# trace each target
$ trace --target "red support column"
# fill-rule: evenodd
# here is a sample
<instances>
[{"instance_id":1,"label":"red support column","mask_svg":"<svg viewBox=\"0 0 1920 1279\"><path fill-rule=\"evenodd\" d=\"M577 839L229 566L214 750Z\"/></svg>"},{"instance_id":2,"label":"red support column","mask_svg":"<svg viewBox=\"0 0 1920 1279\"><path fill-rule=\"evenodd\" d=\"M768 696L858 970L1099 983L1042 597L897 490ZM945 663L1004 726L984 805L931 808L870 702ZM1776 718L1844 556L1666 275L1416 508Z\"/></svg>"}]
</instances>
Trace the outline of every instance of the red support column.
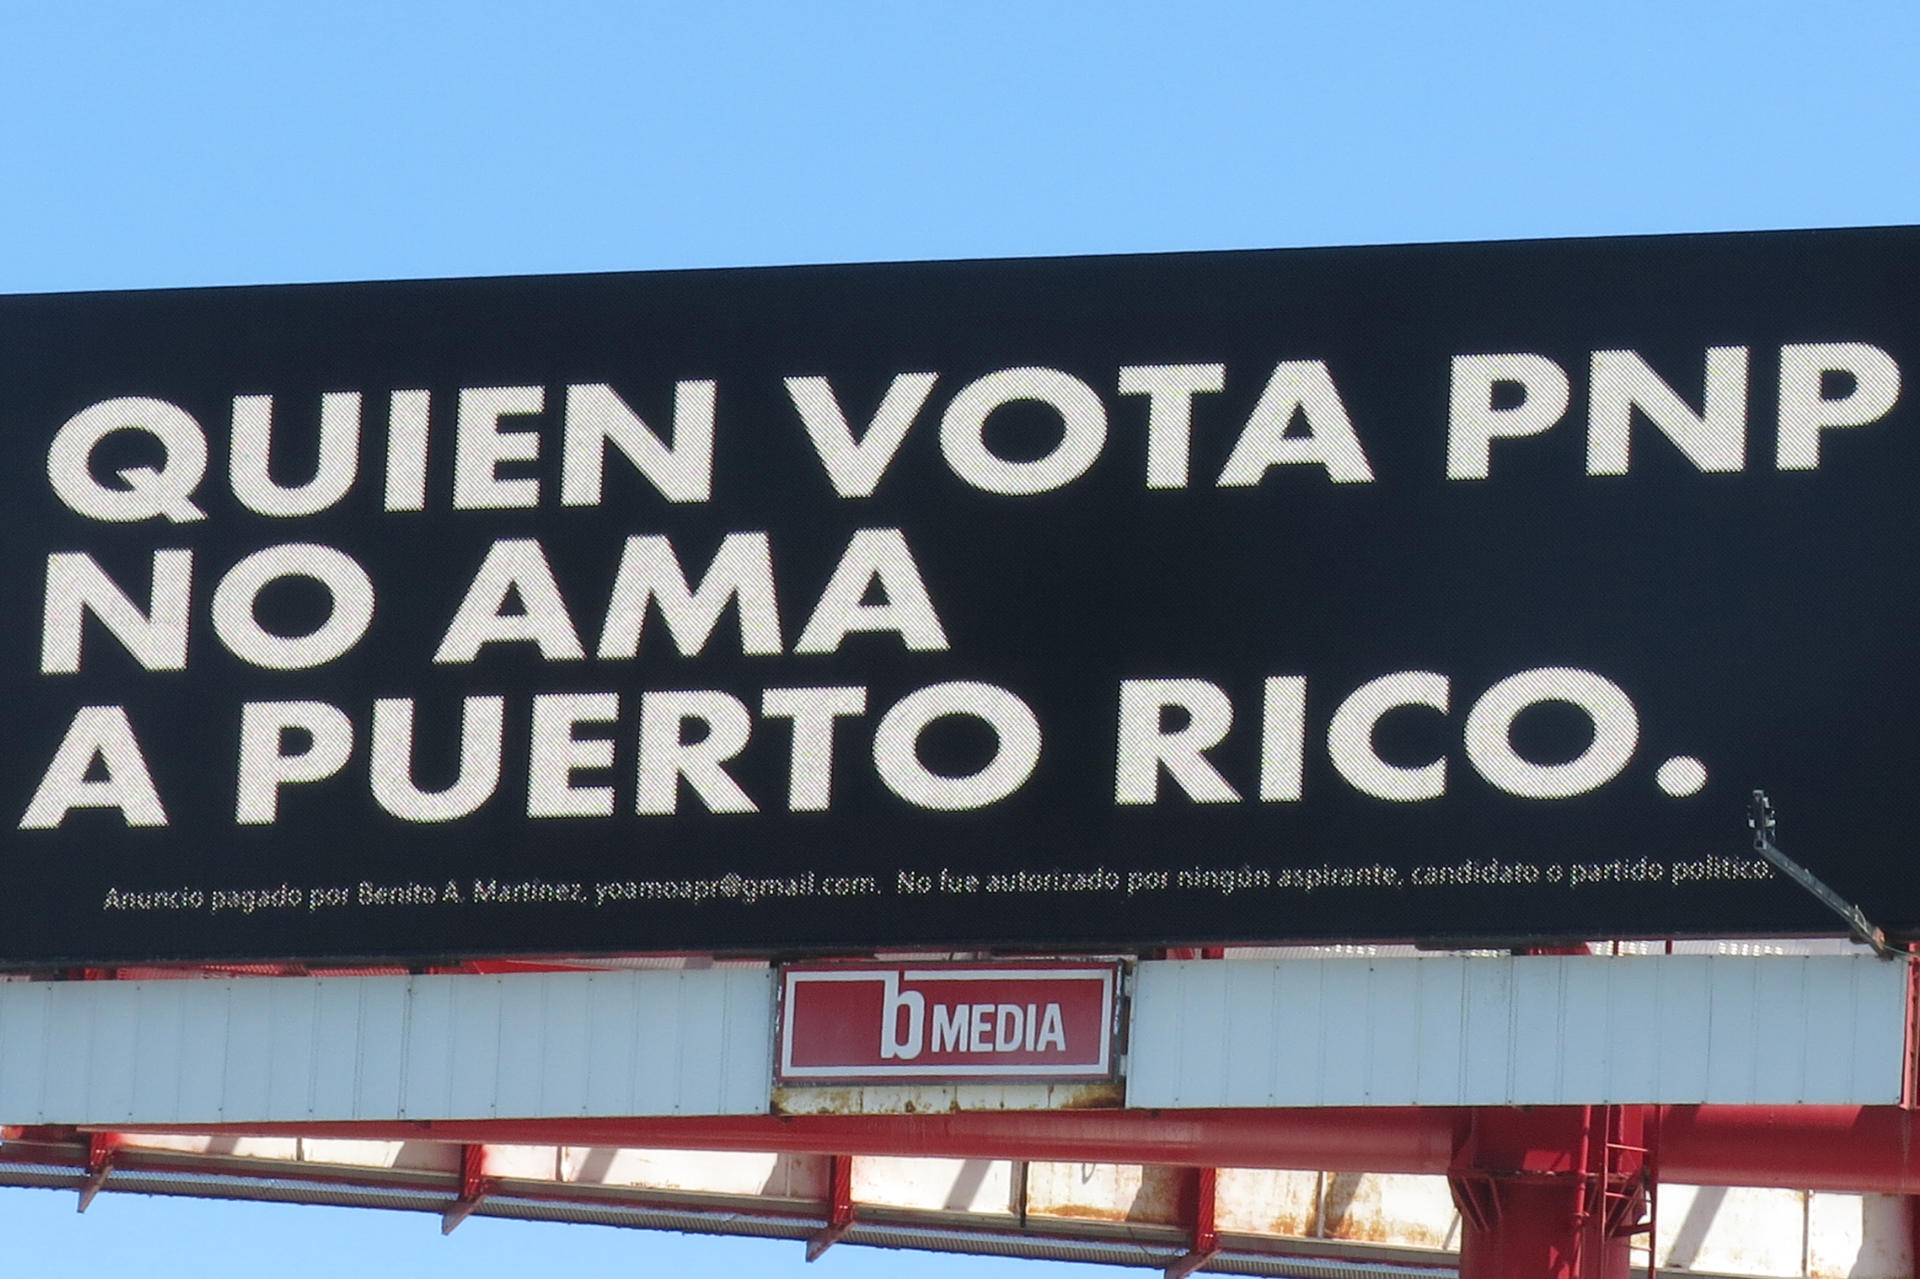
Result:
<instances>
[{"instance_id":1,"label":"red support column","mask_svg":"<svg viewBox=\"0 0 1920 1279\"><path fill-rule=\"evenodd\" d=\"M1608 1142L1606 1130L1594 1131L1592 1107L1488 1108L1468 1112L1448 1179L1462 1219L1459 1279L1628 1279L1628 1238L1606 1234L1603 1221L1590 1231L1595 1203L1591 1142Z\"/></svg>"},{"instance_id":2,"label":"red support column","mask_svg":"<svg viewBox=\"0 0 1920 1279\"><path fill-rule=\"evenodd\" d=\"M1490 1108L1466 1112L1448 1181L1463 1219L1460 1279L1505 1279L1522 1276L1550 1279L1628 1279L1632 1238L1652 1229L1656 1125L1650 1123L1648 1106L1594 1106L1543 1108Z\"/></svg>"}]
</instances>

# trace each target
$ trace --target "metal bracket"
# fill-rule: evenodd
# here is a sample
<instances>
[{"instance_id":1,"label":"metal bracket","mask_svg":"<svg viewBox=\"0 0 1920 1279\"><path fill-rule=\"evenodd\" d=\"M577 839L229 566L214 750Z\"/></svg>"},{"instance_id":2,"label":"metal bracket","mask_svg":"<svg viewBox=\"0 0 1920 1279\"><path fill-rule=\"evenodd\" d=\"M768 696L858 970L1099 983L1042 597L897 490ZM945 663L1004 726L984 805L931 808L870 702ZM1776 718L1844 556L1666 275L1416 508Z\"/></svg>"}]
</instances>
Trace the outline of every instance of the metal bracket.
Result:
<instances>
[{"instance_id":1,"label":"metal bracket","mask_svg":"<svg viewBox=\"0 0 1920 1279\"><path fill-rule=\"evenodd\" d=\"M1883 931L1868 920L1859 906L1847 902L1816 876L1782 852L1773 839L1777 821L1765 791L1756 789L1752 793L1749 816L1754 848L1768 862L1786 874L1846 923L1852 936L1873 949L1881 959L1907 958L1906 953L1889 944Z\"/></svg>"},{"instance_id":2,"label":"metal bracket","mask_svg":"<svg viewBox=\"0 0 1920 1279\"><path fill-rule=\"evenodd\" d=\"M825 1228L808 1238L805 1256L806 1262L816 1261L825 1251L843 1238L855 1225L855 1209L852 1199L852 1156L830 1156L828 1210Z\"/></svg>"},{"instance_id":3,"label":"metal bracket","mask_svg":"<svg viewBox=\"0 0 1920 1279\"><path fill-rule=\"evenodd\" d=\"M1193 1220L1189 1251L1173 1260L1164 1271L1165 1279L1185 1279L1213 1259L1219 1252L1216 1211L1217 1168L1202 1167L1193 1170L1192 1193Z\"/></svg>"},{"instance_id":4,"label":"metal bracket","mask_svg":"<svg viewBox=\"0 0 1920 1279\"><path fill-rule=\"evenodd\" d=\"M461 1164L459 1197L442 1214L442 1235L448 1235L477 1209L494 1188L496 1179L485 1174L487 1146L479 1144L467 1144L460 1147Z\"/></svg>"},{"instance_id":5,"label":"metal bracket","mask_svg":"<svg viewBox=\"0 0 1920 1279\"><path fill-rule=\"evenodd\" d=\"M112 1133L95 1132L88 1135L87 1174L79 1189L77 1211L84 1214L113 1170L118 1142Z\"/></svg>"}]
</instances>

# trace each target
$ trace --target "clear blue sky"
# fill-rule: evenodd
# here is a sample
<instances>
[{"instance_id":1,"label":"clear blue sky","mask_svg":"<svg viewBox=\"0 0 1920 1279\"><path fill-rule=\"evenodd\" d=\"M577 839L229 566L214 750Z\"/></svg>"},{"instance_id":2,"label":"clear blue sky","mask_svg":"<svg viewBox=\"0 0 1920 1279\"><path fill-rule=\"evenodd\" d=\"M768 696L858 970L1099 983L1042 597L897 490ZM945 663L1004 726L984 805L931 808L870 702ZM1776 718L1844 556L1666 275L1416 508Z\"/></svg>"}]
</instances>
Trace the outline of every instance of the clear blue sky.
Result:
<instances>
[{"instance_id":1,"label":"clear blue sky","mask_svg":"<svg viewBox=\"0 0 1920 1279\"><path fill-rule=\"evenodd\" d=\"M1920 222L1920 8L1909 0L1845 3L1364 3L687 4L599 3L34 3L0 0L0 292L974 256L1030 255ZM104 1196L80 1219L68 1194L0 1190L0 1246L18 1274L132 1271L148 1276L522 1274L532 1267L639 1274L801 1273L799 1245L474 1221L443 1241L434 1218L307 1208L221 1206ZM1118 1273L1090 1267L928 1257L839 1248L808 1273L985 1279Z\"/></svg>"}]
</instances>

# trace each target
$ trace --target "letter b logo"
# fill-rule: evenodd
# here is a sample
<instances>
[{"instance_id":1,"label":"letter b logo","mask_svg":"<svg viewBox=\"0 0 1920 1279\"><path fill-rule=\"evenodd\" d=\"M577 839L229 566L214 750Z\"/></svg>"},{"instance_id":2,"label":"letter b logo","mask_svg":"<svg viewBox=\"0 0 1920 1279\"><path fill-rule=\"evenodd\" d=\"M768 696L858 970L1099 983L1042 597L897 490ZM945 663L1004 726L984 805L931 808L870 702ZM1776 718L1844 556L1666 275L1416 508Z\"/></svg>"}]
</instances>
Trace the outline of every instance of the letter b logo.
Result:
<instances>
[{"instance_id":1,"label":"letter b logo","mask_svg":"<svg viewBox=\"0 0 1920 1279\"><path fill-rule=\"evenodd\" d=\"M923 1047L925 1015L925 996L917 991L901 992L898 973L889 973L884 979L880 1056L883 1060L896 1059L911 1060L918 1057ZM900 1029L901 1015L904 1011L906 1023L904 1035Z\"/></svg>"}]
</instances>

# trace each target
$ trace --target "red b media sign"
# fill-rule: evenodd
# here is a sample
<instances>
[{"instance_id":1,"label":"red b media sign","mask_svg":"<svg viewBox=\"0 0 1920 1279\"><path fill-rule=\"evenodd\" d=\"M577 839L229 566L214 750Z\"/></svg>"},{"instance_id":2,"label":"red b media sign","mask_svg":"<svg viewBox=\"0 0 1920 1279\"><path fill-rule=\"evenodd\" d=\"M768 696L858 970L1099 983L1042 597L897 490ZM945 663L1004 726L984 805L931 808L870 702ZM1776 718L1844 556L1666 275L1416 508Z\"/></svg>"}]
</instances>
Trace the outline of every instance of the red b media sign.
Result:
<instances>
[{"instance_id":1,"label":"red b media sign","mask_svg":"<svg viewBox=\"0 0 1920 1279\"><path fill-rule=\"evenodd\" d=\"M1113 1078L1119 964L1031 964L1014 966L910 965L870 964L793 966L782 970L777 1078L784 1083L884 1081L1034 1080L1101 1080Z\"/></svg>"}]
</instances>

